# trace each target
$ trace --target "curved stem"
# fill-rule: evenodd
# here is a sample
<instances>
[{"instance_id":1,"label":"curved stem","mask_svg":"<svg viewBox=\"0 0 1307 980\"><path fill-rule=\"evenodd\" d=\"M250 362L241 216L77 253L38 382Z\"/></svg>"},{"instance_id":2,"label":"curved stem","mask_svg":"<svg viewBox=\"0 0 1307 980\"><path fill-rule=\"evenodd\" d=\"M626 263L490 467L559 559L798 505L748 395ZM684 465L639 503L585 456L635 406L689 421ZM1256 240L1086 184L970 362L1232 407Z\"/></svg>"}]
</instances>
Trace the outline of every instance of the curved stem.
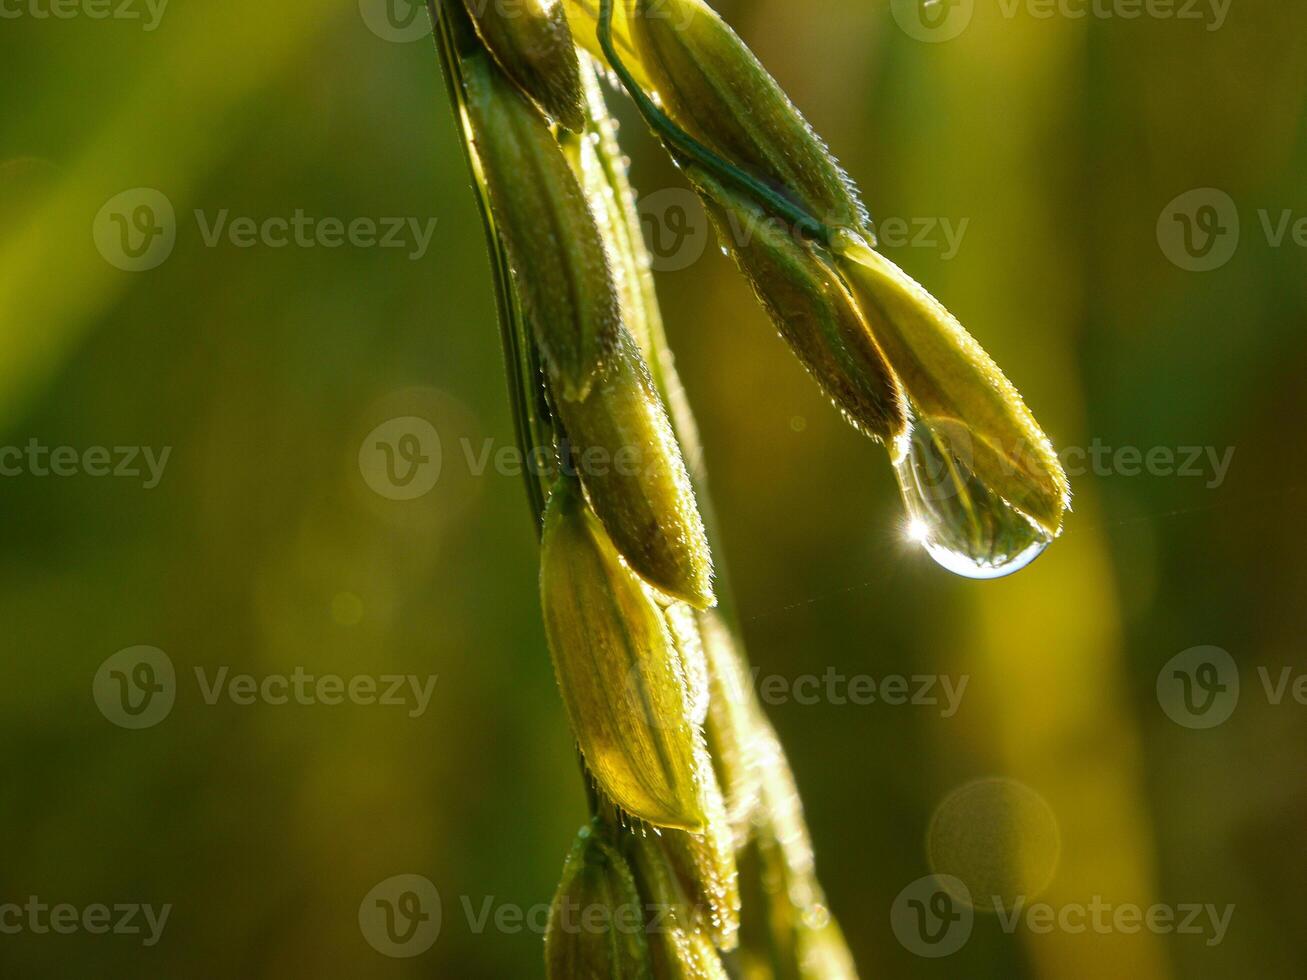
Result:
<instances>
[{"instance_id":1,"label":"curved stem","mask_svg":"<svg viewBox=\"0 0 1307 980\"><path fill-rule=\"evenodd\" d=\"M613 37L613 0L600 0L598 27L599 44L610 65L648 123L681 155L697 163L756 199L766 207L789 220L795 227L813 236L828 246L834 232L804 209L736 166L689 134L661 110L643 90L617 52Z\"/></svg>"},{"instance_id":2,"label":"curved stem","mask_svg":"<svg viewBox=\"0 0 1307 980\"><path fill-rule=\"evenodd\" d=\"M472 177L489 249L516 441L524 460L531 460L545 426L539 394L539 360L529 333L525 329L514 289L506 251L497 230L486 192L470 147L471 134L460 141ZM470 44L470 25L457 23L458 13L451 14L442 0L427 0L440 61L455 113L461 125L465 125L463 85L460 67L460 40ZM537 536L541 533L548 489L532 465L524 465L523 473Z\"/></svg>"},{"instance_id":3,"label":"curved stem","mask_svg":"<svg viewBox=\"0 0 1307 980\"><path fill-rule=\"evenodd\" d=\"M461 143L474 184L489 248L516 440L524 460L532 460L532 444L542 445L541 438L547 427L556 425L543 400L538 352L525 326L515 292L506 250L497 230L488 198L470 143L471 133L465 133ZM460 65L459 30L464 30L463 41L470 25L452 22L460 15L450 13L446 5L461 0L428 0L439 57L453 107L461 125L465 126L463 85ZM531 465L524 465L523 473L537 537L541 536L548 491L544 479ZM593 779L578 748L578 760L589 811L593 817L601 813L601 806L594 789Z\"/></svg>"}]
</instances>

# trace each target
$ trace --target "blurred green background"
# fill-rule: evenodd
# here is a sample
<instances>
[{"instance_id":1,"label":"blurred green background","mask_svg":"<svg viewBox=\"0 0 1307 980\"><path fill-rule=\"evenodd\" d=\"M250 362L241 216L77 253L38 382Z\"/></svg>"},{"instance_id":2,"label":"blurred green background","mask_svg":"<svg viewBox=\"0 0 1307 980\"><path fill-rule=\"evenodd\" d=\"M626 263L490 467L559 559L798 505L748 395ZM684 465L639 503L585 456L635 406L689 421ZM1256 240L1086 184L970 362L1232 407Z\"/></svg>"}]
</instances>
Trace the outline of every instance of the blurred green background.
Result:
<instances>
[{"instance_id":1,"label":"blurred green background","mask_svg":"<svg viewBox=\"0 0 1307 980\"><path fill-rule=\"evenodd\" d=\"M520 480L481 454L512 446L488 261L449 105L423 24L368 1L99 6L6 0L0 27L0 447L4 656L0 666L0 903L171 905L161 935L39 932L27 912L0 912L0 973L7 977L526 977L543 975L538 920L586 807L538 616L535 545ZM822 400L715 247L659 276L670 334L703 435L743 632L760 677L780 677L769 709L797 772L831 905L867 978L1286 978L1307 975L1302 883L1307 877L1307 707L1273 688L1303 671L1307 313L1307 191L1307 6L1257 0L1166 6L962 0L926 11L883 0L724 0L719 4L859 181L875 215L914 229L884 250L946 302L1005 368L1072 466L1076 511L1051 551L1013 579L977 584L949 576L905 541L901 507L884 451L860 438ZM923 958L890 927L902 889L931 872L985 876L1007 853L960 787L987 776L1013 780L1051 813L1060 847L1028 900L1053 907L1233 905L1222 936L1155 929L1037 929L978 912L968 941L948 958ZM429 707L205 697L224 667L230 675L437 676ZM374 887L400 873L426 876L442 896L439 938L422 956L390 959L372 948L358 909ZM408 224L400 248L207 239L216 220L292 218L297 209L316 220L402 217L434 232L425 248ZM359 464L376 428L394 418L424 418L439 435L439 479L412 501L377 491L378 463ZM1227 650L1241 695L1223 724L1194 728L1158 688L1172 658L1198 645ZM175 669L175 704L156 724L133 730L115 719L112 654L141 644L163 651ZM800 678L940 675L967 686L959 705L802 703ZM624 106L636 185L647 194L683 185ZM98 447L138 447L139 476L102 475ZM942 803L961 838L932 848L927 832ZM156 482L143 460L171 448ZM140 207L164 195L176 221Z\"/></svg>"}]
</instances>

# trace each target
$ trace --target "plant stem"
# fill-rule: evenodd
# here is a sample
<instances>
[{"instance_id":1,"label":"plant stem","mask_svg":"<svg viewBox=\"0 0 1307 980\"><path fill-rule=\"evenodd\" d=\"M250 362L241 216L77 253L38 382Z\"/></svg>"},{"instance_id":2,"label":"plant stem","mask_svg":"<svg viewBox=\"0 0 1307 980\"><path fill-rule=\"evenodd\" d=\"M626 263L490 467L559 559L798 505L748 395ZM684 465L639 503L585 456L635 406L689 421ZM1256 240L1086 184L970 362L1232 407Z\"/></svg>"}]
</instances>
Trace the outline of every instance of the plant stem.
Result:
<instances>
[{"instance_id":1,"label":"plant stem","mask_svg":"<svg viewBox=\"0 0 1307 980\"><path fill-rule=\"evenodd\" d=\"M460 66L460 44L478 44L462 9L453 12L447 8L460 0L428 0L437 50L453 108L465 135L461 145L471 174L489 250L517 446L525 462L523 475L537 538L542 534L545 508L549 491L539 467L531 465L535 450L552 446L556 424L544 398L539 353L521 315L506 251L495 224L485 184L471 148L473 135L465 129L464 92ZM577 757L590 815L597 816L601 809L590 773L578 749Z\"/></svg>"},{"instance_id":2,"label":"plant stem","mask_svg":"<svg viewBox=\"0 0 1307 980\"><path fill-rule=\"evenodd\" d=\"M646 120L679 155L700 165L754 198L764 206L790 221L794 227L811 235L824 244L829 245L834 232L793 201L748 174L693 137L662 111L643 90L617 52L612 30L613 0L600 0L598 27L598 41L606 58Z\"/></svg>"},{"instance_id":3,"label":"plant stem","mask_svg":"<svg viewBox=\"0 0 1307 980\"><path fill-rule=\"evenodd\" d=\"M524 461L523 474L537 537L541 533L548 490L537 467L530 464L536 450L550 444L540 438L549 430L548 411L543 402L538 352L523 320L514 290L506 251L497 230L484 182L471 149L472 133L465 132L461 145L471 174L490 255L516 442ZM449 0L428 0L438 54L453 108L461 126L465 127L464 94L459 58L466 45L479 45L462 9L449 11Z\"/></svg>"}]
</instances>

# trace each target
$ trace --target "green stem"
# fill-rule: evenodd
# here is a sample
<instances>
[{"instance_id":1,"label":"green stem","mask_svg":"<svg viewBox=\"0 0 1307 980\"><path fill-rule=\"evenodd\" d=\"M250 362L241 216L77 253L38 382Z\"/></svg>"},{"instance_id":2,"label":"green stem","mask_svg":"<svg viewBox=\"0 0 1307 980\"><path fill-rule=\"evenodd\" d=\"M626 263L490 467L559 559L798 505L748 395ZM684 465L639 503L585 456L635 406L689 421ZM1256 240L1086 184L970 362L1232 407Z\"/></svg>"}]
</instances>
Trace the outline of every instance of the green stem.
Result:
<instances>
[{"instance_id":1,"label":"green stem","mask_svg":"<svg viewBox=\"0 0 1307 980\"><path fill-rule=\"evenodd\" d=\"M534 449L548 444L540 442L542 434L548 430L547 413L541 395L539 359L532 340L525 326L512 284L512 276L505 248L497 230L485 187L479 176L470 148L471 134L466 132L461 144L472 177L490 255L516 442L524 461L523 474L537 535L541 534L548 491L540 474L533 472ZM439 59L452 104L460 126L464 125L464 92L459 54L480 46L461 9L449 11L449 0L428 0Z\"/></svg>"},{"instance_id":2,"label":"green stem","mask_svg":"<svg viewBox=\"0 0 1307 980\"><path fill-rule=\"evenodd\" d=\"M505 247L498 233L488 197L471 150L472 134L465 131L461 144L472 179L490 254L516 441L525 462L523 474L537 537L541 536L548 491L543 475L532 470L533 448L551 445L545 438L553 434L556 424L544 398L539 354L521 315ZM464 92L459 53L484 56L462 9L450 10L450 5L458 7L460 0L428 0L439 59L459 126L465 127ZM578 749L578 760L589 811L593 817L602 813L594 788L593 780Z\"/></svg>"},{"instance_id":3,"label":"green stem","mask_svg":"<svg viewBox=\"0 0 1307 980\"><path fill-rule=\"evenodd\" d=\"M613 37L613 0L600 0L598 27L598 41L610 65L646 120L678 154L704 167L722 179L755 198L765 207L789 220L794 227L811 235L826 245L830 245L834 232L801 207L736 166L696 139L678 125L657 106L642 89L617 52Z\"/></svg>"}]
</instances>

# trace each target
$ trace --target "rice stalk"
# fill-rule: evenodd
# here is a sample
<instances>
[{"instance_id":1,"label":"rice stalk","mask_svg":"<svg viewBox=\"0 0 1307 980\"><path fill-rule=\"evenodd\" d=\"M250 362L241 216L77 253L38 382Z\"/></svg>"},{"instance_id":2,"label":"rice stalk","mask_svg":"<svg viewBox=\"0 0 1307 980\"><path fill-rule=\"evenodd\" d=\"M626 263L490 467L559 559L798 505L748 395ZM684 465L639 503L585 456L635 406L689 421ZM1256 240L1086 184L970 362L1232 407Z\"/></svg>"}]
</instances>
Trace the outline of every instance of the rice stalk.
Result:
<instances>
[{"instance_id":1,"label":"rice stalk","mask_svg":"<svg viewBox=\"0 0 1307 980\"><path fill-rule=\"evenodd\" d=\"M972 336L931 294L876 251L874 230L852 182L783 91L743 42L703 0L621 0L619 18L617 0L574 0L567 7L578 32L594 28L600 49L656 135L688 174L716 222L722 244L749 278L780 333L853 425L888 446L917 535L940 563L972 578L994 577L1019 569L1060 534L1071 491L1052 445L1009 380ZM796 313L792 285L806 278L810 293L846 290L864 322L851 330L832 331L830 318ZM924 491L904 457L926 445L954 476ZM761 250L751 232L766 217L774 221L769 241ZM944 446L933 435L942 422L967 436ZM910 439L907 432L919 419L925 431ZM806 259L807 275L793 275Z\"/></svg>"},{"instance_id":2,"label":"rice stalk","mask_svg":"<svg viewBox=\"0 0 1307 980\"><path fill-rule=\"evenodd\" d=\"M520 23L505 23L485 0L430 0L441 57L483 212L494 269L517 437L524 451L548 447L553 465L527 474L528 492L542 537L540 591L549 649L583 766L591 816L564 868L545 947L550 977L753 978L853 978L856 969L823 895L793 776L753 691L729 611L713 607L729 591L713 579L710 508L696 429L669 350L622 150L596 76L610 68L705 202L722 239L786 341L834 403L858 429L889 446L912 514L929 523L930 542L994 569L1058 532L1069 492L1048 444L1019 395L975 341L921 288L875 252L872 226L852 182L792 103L734 32L701 0L648 0L544 0ZM578 902L607 911L596 930L570 929L562 913ZM634 905L640 940L617 924L619 905ZM933 500L927 479L942 473L951 496ZM592 464L626 455L626 468Z\"/></svg>"}]
</instances>

